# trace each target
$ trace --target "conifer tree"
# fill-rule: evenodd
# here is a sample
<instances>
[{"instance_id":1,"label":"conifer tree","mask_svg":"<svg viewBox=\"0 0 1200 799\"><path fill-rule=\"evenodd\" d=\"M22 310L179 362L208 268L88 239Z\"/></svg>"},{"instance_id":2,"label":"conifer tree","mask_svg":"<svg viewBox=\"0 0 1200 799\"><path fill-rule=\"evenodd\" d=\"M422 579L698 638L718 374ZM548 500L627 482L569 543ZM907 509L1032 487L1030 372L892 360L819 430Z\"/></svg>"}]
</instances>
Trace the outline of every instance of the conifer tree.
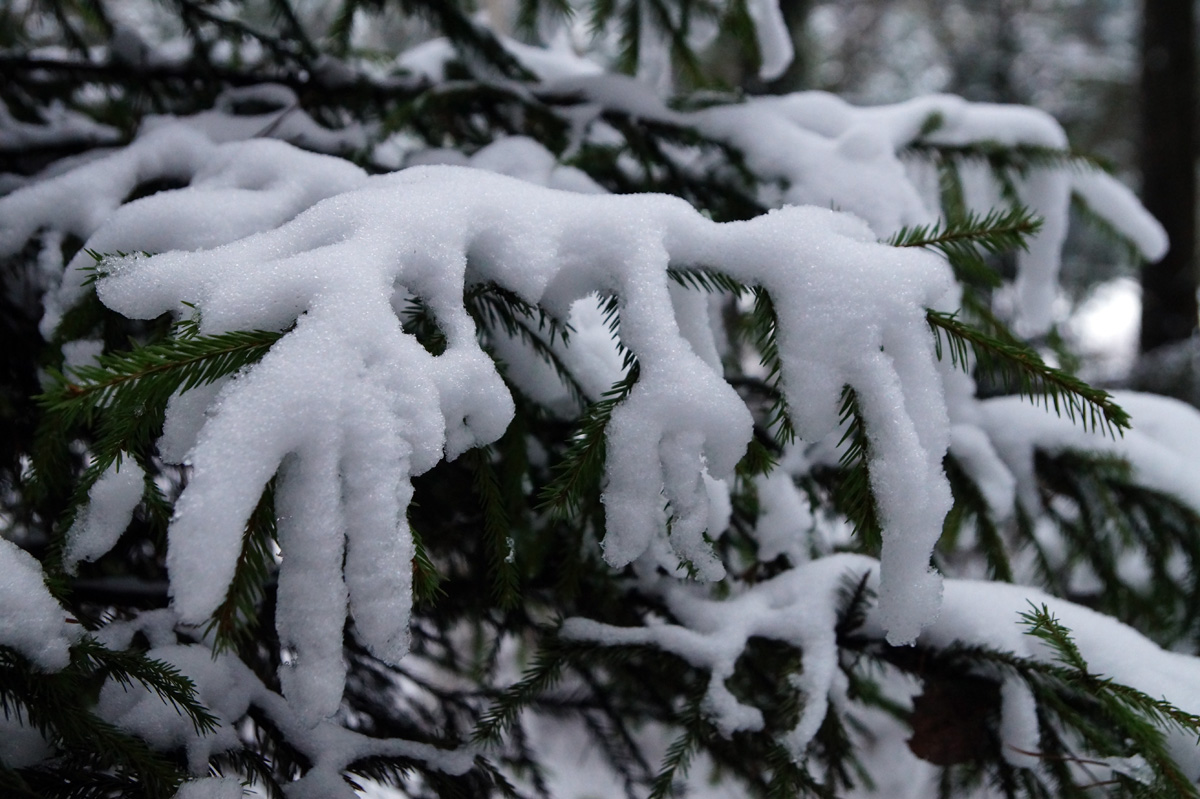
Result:
<instances>
[{"instance_id":1,"label":"conifer tree","mask_svg":"<svg viewBox=\"0 0 1200 799\"><path fill-rule=\"evenodd\" d=\"M373 783L412 797L722 796L1189 797L1199 795L1200 472L1192 463L1200 416L1170 399L1088 386L1052 346L1056 276L1072 206L1139 258L1158 259L1167 245L1161 228L1101 163L1072 151L1054 119L1032 109L939 96L862 109L831 95L737 96L715 86L704 55L719 28L738 41L767 85L793 60L785 18L771 0L520 0L509 29L459 1L165 0L17 0L0 11L0 312L5 336L0 403L0 791L28 797L340 797Z\"/></svg>"}]
</instances>

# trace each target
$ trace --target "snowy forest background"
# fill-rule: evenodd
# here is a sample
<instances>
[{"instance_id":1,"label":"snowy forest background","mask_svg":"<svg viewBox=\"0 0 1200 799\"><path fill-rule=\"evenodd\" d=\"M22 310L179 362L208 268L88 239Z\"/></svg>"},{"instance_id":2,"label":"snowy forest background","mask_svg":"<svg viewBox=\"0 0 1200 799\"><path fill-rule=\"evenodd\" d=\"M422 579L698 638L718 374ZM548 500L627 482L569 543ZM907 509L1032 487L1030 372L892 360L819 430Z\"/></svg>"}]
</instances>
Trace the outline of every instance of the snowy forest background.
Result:
<instances>
[{"instance_id":1,"label":"snowy forest background","mask_svg":"<svg viewBox=\"0 0 1200 799\"><path fill-rule=\"evenodd\" d=\"M541 796L1009 797L1200 796L1200 433L1195 254L1195 16L1192 2L773 0L400 0L11 0L0 11L0 784L4 796L135 797Z\"/></svg>"}]
</instances>

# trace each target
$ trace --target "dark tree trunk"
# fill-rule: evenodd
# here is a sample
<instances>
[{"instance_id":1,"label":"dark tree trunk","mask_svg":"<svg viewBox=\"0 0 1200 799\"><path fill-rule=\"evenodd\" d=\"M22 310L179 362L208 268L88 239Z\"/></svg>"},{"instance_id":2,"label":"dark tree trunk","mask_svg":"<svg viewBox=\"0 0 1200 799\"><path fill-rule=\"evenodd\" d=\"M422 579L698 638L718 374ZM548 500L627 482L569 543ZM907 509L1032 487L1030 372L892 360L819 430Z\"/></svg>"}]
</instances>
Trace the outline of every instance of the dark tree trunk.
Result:
<instances>
[{"instance_id":1,"label":"dark tree trunk","mask_svg":"<svg viewBox=\"0 0 1200 799\"><path fill-rule=\"evenodd\" d=\"M1143 305L1141 325L1141 350L1145 352L1189 338L1197 328L1196 211L1196 102L1195 17L1194 0L1143 0L1140 154L1143 202L1164 225L1172 243L1169 253L1158 263L1146 266L1142 273Z\"/></svg>"}]
</instances>

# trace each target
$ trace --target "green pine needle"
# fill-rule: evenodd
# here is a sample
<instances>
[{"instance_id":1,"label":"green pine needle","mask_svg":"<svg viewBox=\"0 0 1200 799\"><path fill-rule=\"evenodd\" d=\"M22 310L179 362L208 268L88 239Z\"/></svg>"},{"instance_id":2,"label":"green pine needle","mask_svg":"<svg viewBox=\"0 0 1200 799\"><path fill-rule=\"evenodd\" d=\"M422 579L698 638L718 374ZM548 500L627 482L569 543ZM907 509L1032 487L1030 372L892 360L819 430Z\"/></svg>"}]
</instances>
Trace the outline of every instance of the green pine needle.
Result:
<instances>
[{"instance_id":1,"label":"green pine needle","mask_svg":"<svg viewBox=\"0 0 1200 799\"><path fill-rule=\"evenodd\" d=\"M984 215L969 212L929 225L902 228L887 241L893 246L935 249L947 258L960 282L987 288L997 288L1001 282L999 275L984 262L983 254L997 254L1026 248L1027 239L1036 234L1041 226L1042 222L1022 206L1017 206L1004 210L994 210Z\"/></svg>"},{"instance_id":2,"label":"green pine needle","mask_svg":"<svg viewBox=\"0 0 1200 799\"><path fill-rule=\"evenodd\" d=\"M605 462L605 438L607 426L616 407L629 396L640 375L640 368L635 360L622 379L613 385L600 400L592 404L582 418L579 428L561 462L554 467L552 480L539 493L539 509L546 510L563 518L576 517L583 508L589 490L600 484Z\"/></svg>"},{"instance_id":3,"label":"green pine needle","mask_svg":"<svg viewBox=\"0 0 1200 799\"><path fill-rule=\"evenodd\" d=\"M680 736L673 741L664 754L661 767L652 784L648 799L667 799L675 794L675 781L686 776L693 758L698 752L705 737L707 723L704 718L699 700L693 699L681 714L678 720L684 729Z\"/></svg>"},{"instance_id":4,"label":"green pine needle","mask_svg":"<svg viewBox=\"0 0 1200 799\"><path fill-rule=\"evenodd\" d=\"M1018 342L995 338L959 321L956 315L928 309L927 320L935 336L937 356L942 359L944 349L948 349L952 363L965 369L969 363L968 348L973 352L980 369L1002 378L1006 385L1031 401L1081 424L1084 429L1103 433L1113 437L1130 427L1128 414L1113 401L1111 395L1045 363L1036 351Z\"/></svg>"},{"instance_id":5,"label":"green pine needle","mask_svg":"<svg viewBox=\"0 0 1200 799\"><path fill-rule=\"evenodd\" d=\"M956 458L948 454L944 460L944 467L951 489L954 503L944 522L943 531L939 544L943 551L954 551L961 530L967 522L973 520L979 547L986 561L990 577L998 581L1013 582L1013 573L1008 552L1008 546L992 514L992 510L979 487L972 479Z\"/></svg>"},{"instance_id":6,"label":"green pine needle","mask_svg":"<svg viewBox=\"0 0 1200 799\"><path fill-rule=\"evenodd\" d=\"M274 505L274 479L266 486L244 529L242 543L233 578L226 592L225 599L213 614L205 630L206 637L212 634L214 652L233 650L254 637L259 624L259 610L266 586L274 569L274 551L276 519Z\"/></svg>"},{"instance_id":7,"label":"green pine needle","mask_svg":"<svg viewBox=\"0 0 1200 799\"><path fill-rule=\"evenodd\" d=\"M475 492L483 513L485 544L488 556L488 567L493 598L499 608L506 610L516 607L520 601L520 580L513 551L512 528L497 474L491 463L492 447L471 450L466 457L466 464L472 473Z\"/></svg>"},{"instance_id":8,"label":"green pine needle","mask_svg":"<svg viewBox=\"0 0 1200 799\"><path fill-rule=\"evenodd\" d=\"M1021 612L1020 618L1028 627L1026 634L1048 643L1054 651L1058 660L1065 666L1086 674L1088 670L1087 664L1076 644L1070 636L1070 630L1060 623L1044 603L1039 607L1029 601L1030 610Z\"/></svg>"},{"instance_id":9,"label":"green pine needle","mask_svg":"<svg viewBox=\"0 0 1200 799\"><path fill-rule=\"evenodd\" d=\"M762 364L767 370L766 380L772 389L773 402L768 414L767 424L780 448L794 443L797 437L788 409L788 405L781 385L782 377L782 361L776 336L777 318L772 299L765 289L754 286L751 290L753 298L753 305L747 321L751 342L757 350Z\"/></svg>"},{"instance_id":10,"label":"green pine needle","mask_svg":"<svg viewBox=\"0 0 1200 799\"><path fill-rule=\"evenodd\" d=\"M555 635L551 634L544 646L540 648L520 680L505 690L481 716L472 735L472 741L481 744L498 744L511 727L516 723L521 712L561 680L567 660L565 644Z\"/></svg>"},{"instance_id":11,"label":"green pine needle","mask_svg":"<svg viewBox=\"0 0 1200 799\"><path fill-rule=\"evenodd\" d=\"M838 444L841 454L839 460L840 474L834 497L836 504L852 524L854 533L864 551L870 553L880 553L882 545L882 526L878 516L877 505L871 489L869 463L869 443L855 391L847 385L843 391L840 418L845 430Z\"/></svg>"},{"instance_id":12,"label":"green pine needle","mask_svg":"<svg viewBox=\"0 0 1200 799\"><path fill-rule=\"evenodd\" d=\"M428 552L427 548L419 531L412 527L410 518L409 527L413 540L414 547L413 570L413 585L414 599L419 602L432 603L446 594L441 585L442 579Z\"/></svg>"},{"instance_id":13,"label":"green pine needle","mask_svg":"<svg viewBox=\"0 0 1200 799\"><path fill-rule=\"evenodd\" d=\"M215 731L220 723L196 698L196 685L171 664L148 658L136 652L110 650L92 638L85 638L71 650L79 665L101 675L115 680L127 688L136 682L155 693L163 702L168 703L179 713L189 719L197 735L204 735Z\"/></svg>"},{"instance_id":14,"label":"green pine needle","mask_svg":"<svg viewBox=\"0 0 1200 799\"><path fill-rule=\"evenodd\" d=\"M581 385L553 347L557 338L565 344L569 342L571 327L555 319L539 306L529 303L513 292L492 284L471 289L465 299L465 305L480 330L501 329L511 338L521 341L554 370L557 377L580 407L586 405L585 393Z\"/></svg>"},{"instance_id":15,"label":"green pine needle","mask_svg":"<svg viewBox=\"0 0 1200 799\"><path fill-rule=\"evenodd\" d=\"M1022 177L1035 169L1066 170L1097 170L1111 173L1115 170L1111 163L1097 156L1060 148L1026 144L1011 144L994 141L983 141L954 145L917 141L908 145L901 151L901 155L956 163L984 161L994 171L1006 171Z\"/></svg>"},{"instance_id":16,"label":"green pine needle","mask_svg":"<svg viewBox=\"0 0 1200 799\"><path fill-rule=\"evenodd\" d=\"M744 284L717 270L705 268L689 267L672 267L667 270L668 277L677 284L685 288L704 291L708 293L726 293L739 297L748 292L749 288Z\"/></svg>"},{"instance_id":17,"label":"green pine needle","mask_svg":"<svg viewBox=\"0 0 1200 799\"><path fill-rule=\"evenodd\" d=\"M102 355L95 365L74 367L67 373L52 372L50 389L37 398L46 411L60 415L62 421L69 424L87 419L98 410L112 407L119 401L144 405L156 404L154 400L166 401L172 394L212 382L260 359L286 332L254 330L230 332L212 335L176 338L155 344L135 347L129 351Z\"/></svg>"}]
</instances>

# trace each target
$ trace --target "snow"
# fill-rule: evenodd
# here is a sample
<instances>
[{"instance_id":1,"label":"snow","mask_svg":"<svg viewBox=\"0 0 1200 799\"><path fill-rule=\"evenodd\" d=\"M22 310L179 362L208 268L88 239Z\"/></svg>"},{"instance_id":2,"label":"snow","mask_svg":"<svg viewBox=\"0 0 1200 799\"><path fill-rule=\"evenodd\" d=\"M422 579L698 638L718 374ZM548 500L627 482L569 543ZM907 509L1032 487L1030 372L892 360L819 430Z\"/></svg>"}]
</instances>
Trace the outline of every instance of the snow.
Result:
<instances>
[{"instance_id":1,"label":"snow","mask_svg":"<svg viewBox=\"0 0 1200 799\"><path fill-rule=\"evenodd\" d=\"M218 145L185 121L154 126L129 146L103 158L0 199L0 215L6 221L0 229L0 254L12 254L40 228L49 227L87 241L87 248L101 253L152 252L181 247L205 247L278 226L318 200L355 185L366 177L360 169L340 159L304 153L272 139ZM92 263L90 255L80 251L67 266L61 286L44 300L43 336L51 336L65 310L80 299L87 274L80 269ZM161 180L189 183L190 192L162 191L145 202L122 203L141 184ZM210 208L222 208L222 214L204 213Z\"/></svg>"},{"instance_id":2,"label":"snow","mask_svg":"<svg viewBox=\"0 0 1200 799\"><path fill-rule=\"evenodd\" d=\"M937 207L936 180L928 181L923 165L904 159L904 148L917 141L962 146L977 144L1027 145L1065 151L1067 140L1059 124L1045 112L1020 106L968 102L950 95L934 95L889 105L854 107L835 95L812 91L777 97L758 97L692 112L675 112L642 83L614 75L566 77L548 83L546 94L574 96L587 100L594 119L604 109L619 110L632 116L695 129L738 150L761 182L760 199L765 205L808 204L848 211L866 220L877 238L886 238L902 227L934 222ZM1024 175L1011 175L1021 201L1044 222L1041 232L1030 239L1028 251L1018 252L1016 327L1027 335L1042 335L1051 324L1071 198L1078 195L1099 217L1129 238L1147 260L1157 260L1165 252L1166 240L1162 227L1141 206L1128 188L1104 173L1084 168L1034 168ZM965 163L961 171L970 206L981 213L1003 204L997 183L985 167ZM588 130L587 107L573 112L576 129ZM932 132L921 134L933 117L940 123Z\"/></svg>"},{"instance_id":3,"label":"snow","mask_svg":"<svg viewBox=\"0 0 1200 799\"><path fill-rule=\"evenodd\" d=\"M69 647L76 639L81 629L78 625L69 625L67 613L52 596L44 583L41 566L35 558L7 539L0 537L0 607L4 607L4 613L0 615L0 645L10 647L33 662L39 668L46 671L58 671L69 663Z\"/></svg>"},{"instance_id":4,"label":"snow","mask_svg":"<svg viewBox=\"0 0 1200 799\"><path fill-rule=\"evenodd\" d=\"M951 443L949 451L981 491L990 512L998 521L1010 517L1014 507L1016 488L1016 479L1000 457L987 434L977 426L966 424L954 424L951 428Z\"/></svg>"},{"instance_id":5,"label":"snow","mask_svg":"<svg viewBox=\"0 0 1200 799\"><path fill-rule=\"evenodd\" d=\"M68 532L63 555L64 566L72 572L80 561L93 561L105 554L114 546L131 521L134 511L141 500L144 490L145 473L129 456L113 462L90 489L87 503Z\"/></svg>"},{"instance_id":6,"label":"snow","mask_svg":"<svg viewBox=\"0 0 1200 799\"><path fill-rule=\"evenodd\" d=\"M1037 480L1034 470L1034 452L1038 450L1052 454L1069 450L1109 453L1129 461L1137 484L1173 495L1194 509L1200 509L1200 469L1193 460L1200 442L1200 413L1185 403L1166 397L1127 391L1112 392L1114 401L1128 412L1132 419L1132 429L1115 438L1084 430L1069 420L1050 413L1016 397L1000 397L981 401L982 427L1017 484L1017 496L1028 512L1035 512L1039 502Z\"/></svg>"},{"instance_id":7,"label":"snow","mask_svg":"<svg viewBox=\"0 0 1200 799\"><path fill-rule=\"evenodd\" d=\"M759 77L764 80L772 80L779 77L793 61L794 50L790 32L780 9L779 0L751 0L747 4L746 9L754 25L757 42L761 58Z\"/></svg>"},{"instance_id":8,"label":"snow","mask_svg":"<svg viewBox=\"0 0 1200 799\"><path fill-rule=\"evenodd\" d=\"M1130 277L1120 277L1095 286L1075 308L1063 329L1073 348L1084 360L1081 377L1101 383L1126 377L1132 369L1137 356L1140 329L1141 289L1137 281Z\"/></svg>"},{"instance_id":9,"label":"snow","mask_svg":"<svg viewBox=\"0 0 1200 799\"><path fill-rule=\"evenodd\" d=\"M18 704L12 702L4 713L0 713L0 766L9 769L19 769L37 765L53 756L54 749L36 727L31 725Z\"/></svg>"},{"instance_id":10,"label":"snow","mask_svg":"<svg viewBox=\"0 0 1200 799\"><path fill-rule=\"evenodd\" d=\"M668 550L712 580L723 574L703 537L723 528L728 479L750 436L750 414L719 374L714 340L693 325L683 334L667 277L667 266L715 264L746 282L766 285L777 298L785 357L784 378L802 435L815 441L833 429L842 384L857 387L879 455L875 469L886 525L885 588L909 639L936 608L936 578L928 572L928 534L949 504L938 464L948 442L936 432L944 415L922 310L948 291L949 273L933 255L882 248L866 225L831 212L793 207L744 224L714 225L677 200L659 197L613 198L555 192L474 171L427 167L369 180L352 167L267 140L213 145L181 125L154 130L126 152L39 187L45 211L58 193L75 190L92 172L123 174L126 182L78 213L99 215L169 153L166 171L192 180L192 185L125 205L89 238L87 246L107 252L227 246L106 260L98 291L104 303L135 319L197 305L203 333L249 328L291 330L262 362L209 396L209 404L177 397L169 406L165 453L194 467L171 528L172 594L183 619L199 624L218 605L231 578L241 529L265 481L283 465L280 509L284 556L280 590L300 601L304 585L324 585L325 596L281 605L280 630L299 657L283 679L322 716L336 707L343 665L324 633L340 628L347 604L340 574L343 540L362 541L364 561L392 575L393 589L380 599L373 576L349 594L350 609L375 652L393 662L405 653L408 583L397 567L409 551L402 516L408 499L407 476L501 435L513 411L491 360L479 349L460 299L464 281L494 282L562 314L592 293L614 291L622 298L621 340L640 358L643 377L610 422L605 555L615 567L639 558L664 526L662 490L673 518ZM390 302L396 285L423 298L437 314L450 345L436 360L402 332ZM555 171L537 145L520 139L503 141L477 156L481 163L555 183ZM392 485L392 499L351 488L361 471L363 485ZM246 209L215 224L207 211L214 203ZM909 414L892 415L896 399L914 391ZM826 353L814 362L799 341ZM929 502L901 501L915 490ZM59 296L79 290L67 279ZM381 478L388 463L402 467Z\"/></svg>"},{"instance_id":11,"label":"snow","mask_svg":"<svg viewBox=\"0 0 1200 799\"><path fill-rule=\"evenodd\" d=\"M11 151L27 147L48 146L83 143L98 146L117 144L121 138L120 131L110 126L98 123L86 115L64 107L58 102L52 102L42 110L44 121L40 124L24 122L13 117L6 104L0 101L0 148Z\"/></svg>"},{"instance_id":12,"label":"snow","mask_svg":"<svg viewBox=\"0 0 1200 799\"><path fill-rule=\"evenodd\" d=\"M1071 189L1090 209L1112 225L1122 235L1128 238L1148 262L1156 262L1166 254L1169 244L1165 231L1160 223L1150 215L1137 200L1136 196L1112 176L1099 171L1086 171L1071 175Z\"/></svg>"},{"instance_id":13,"label":"snow","mask_svg":"<svg viewBox=\"0 0 1200 799\"><path fill-rule=\"evenodd\" d=\"M235 778L206 777L200 779L190 780L182 784L175 795L175 799L240 799L243 795L243 784Z\"/></svg>"},{"instance_id":14,"label":"snow","mask_svg":"<svg viewBox=\"0 0 1200 799\"><path fill-rule=\"evenodd\" d=\"M816 442L834 430L842 386L855 388L871 444L872 484L883 524L882 606L892 642L911 641L937 612L940 582L928 558L951 500L940 462L950 444L946 408L923 309L944 302L953 281L935 255L883 247L875 239L898 226L931 218L895 153L930 113L940 113L945 141L1003 140L1058 145L1062 131L1030 110L966 104L952 97L861 111L816 92L684 114L668 110L655 98L612 94L613 78L575 78L574 87L610 104L697 128L744 148L751 165L789 180L788 199L845 206L868 221L812 207L789 207L748 222L714 225L674 198L582 196L599 188L528 138L500 139L470 159L477 166L577 192L558 192L472 170L421 167L374 179L342 161L304 153L272 140L215 143L204 119L161 123L123 151L3 199L21 222L0 240L10 251L50 220L102 252L163 252L106 260L98 291L105 304L136 319L196 305L203 333L252 328L288 331L262 362L218 387L171 400L163 444L165 457L194 467L170 531L171 596L183 620L200 624L225 597L244 525L266 480L279 471L281 638L297 655L282 676L289 693L319 718L336 710L344 671L337 634L348 611L373 652L393 663L407 652L411 545L404 520L412 475L501 435L512 415L511 400L460 304L463 284L492 281L564 317L591 294L615 292L621 299L621 340L639 357L641 379L608 425L605 558L618 568L653 550L671 571L686 562L705 580L725 574L704 537L720 535L728 517L728 480L750 437L750 414L721 376L720 359L697 298L669 287L667 266L712 266L770 291L778 311L783 385L800 437ZM426 301L446 333L449 351L435 359L402 331L390 301L398 286ZM47 307L47 330L81 292L80 255ZM1053 206L1068 186L1058 175L1034 173L1026 190L1036 206ZM123 197L150 177L170 177L190 185L120 206ZM1050 217L1054 232L1031 249L1055 264L1066 213ZM1046 284L1055 270L1044 265L1018 280L1030 306ZM85 525L75 557L93 556L108 539ZM284 104L286 89L258 89ZM607 389L611 366L589 392ZM612 359L606 330L597 341Z\"/></svg>"},{"instance_id":15,"label":"snow","mask_svg":"<svg viewBox=\"0 0 1200 799\"><path fill-rule=\"evenodd\" d=\"M771 562L780 555L786 555L793 564L805 563L810 557L807 547L807 537L815 523L811 506L808 497L796 487L790 474L780 468L754 479L754 484L759 506L759 516L754 528L754 535L759 547L757 558L763 562Z\"/></svg>"},{"instance_id":16,"label":"snow","mask_svg":"<svg viewBox=\"0 0 1200 799\"><path fill-rule=\"evenodd\" d=\"M137 735L155 748L164 750L182 747L186 748L189 767L193 773L206 772L209 756L238 746L239 740L233 722L244 716L249 705L252 685L246 678L245 666L228 655L215 656L206 646L175 645L151 649L146 657L174 666L195 683L197 699L219 720L216 730L205 736L196 735L190 718L148 688L138 683L123 685L115 679L109 679L102 688L96 710L98 715L122 729Z\"/></svg>"},{"instance_id":17,"label":"snow","mask_svg":"<svg viewBox=\"0 0 1200 799\"><path fill-rule=\"evenodd\" d=\"M872 559L854 555L834 555L803 565L754 586L739 595L723 601L706 598L676 582L662 584L662 600L680 623L623 628L574 617L564 622L559 634L568 639L593 641L608 646L638 644L651 645L673 654L711 674L703 704L704 711L723 736L762 729L762 709L741 703L725 684L751 637L763 637L791 644L801 650L801 671L791 678L805 700L798 722L782 741L795 761L801 762L828 709L831 693L845 693L844 677L838 667L836 630L841 592L847 580L872 571L877 564Z\"/></svg>"}]
</instances>

